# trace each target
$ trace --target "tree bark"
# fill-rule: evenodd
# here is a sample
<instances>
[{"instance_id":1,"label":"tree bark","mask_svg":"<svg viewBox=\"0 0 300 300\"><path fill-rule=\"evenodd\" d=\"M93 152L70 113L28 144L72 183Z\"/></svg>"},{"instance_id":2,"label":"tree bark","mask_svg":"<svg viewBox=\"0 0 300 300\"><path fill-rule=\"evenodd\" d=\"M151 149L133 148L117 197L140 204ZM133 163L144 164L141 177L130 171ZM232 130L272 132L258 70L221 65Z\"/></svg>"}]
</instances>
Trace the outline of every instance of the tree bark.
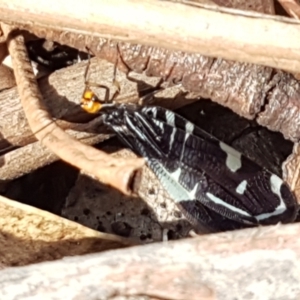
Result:
<instances>
[{"instance_id":1,"label":"tree bark","mask_svg":"<svg viewBox=\"0 0 300 300\"><path fill-rule=\"evenodd\" d=\"M0 139L0 162L2 166L0 170L0 178L3 180L9 180L23 175L58 159L58 157L45 148L38 142L30 129L22 108L16 87L11 89L0 92L0 126L1 130ZM83 112L80 106L81 95L84 89L84 73L86 66L86 61L53 73L50 76L39 79L39 86L43 95L46 106L53 118L57 119L61 118L68 121L86 123L73 123L61 121L55 121L59 126L71 133L74 137L79 139L88 144L95 144L106 139L110 136L104 128L102 134L95 134L101 132L99 122L95 121L88 121L92 116ZM120 84L121 92L116 101L121 102L135 102L139 101L139 96L138 92L139 88L154 86L158 82L159 78L155 77L150 78L141 74L131 75L136 78L136 82L128 80L126 76L123 72L117 72L117 79ZM95 59L91 60L89 80L108 86L113 94L115 88L112 84L113 69L113 65L103 60ZM179 91L175 86L158 93L160 104L166 107L176 108L196 100L180 96L176 97ZM18 147L23 147L1 156L1 152L4 153L15 146ZM100 98L104 96L103 91L96 88L95 91Z\"/></svg>"},{"instance_id":2,"label":"tree bark","mask_svg":"<svg viewBox=\"0 0 300 300\"><path fill-rule=\"evenodd\" d=\"M3 299L26 299L38 295L42 295L48 299L63 299L67 294L69 299L177 299L187 299L191 300L208 299L299 299L300 289L299 269L300 265L299 237L300 229L299 224L281 225L218 234L177 241L111 251L103 253L70 258L59 261L39 264L21 268L5 269L0 274L0 287Z\"/></svg>"},{"instance_id":3,"label":"tree bark","mask_svg":"<svg viewBox=\"0 0 300 300\"><path fill-rule=\"evenodd\" d=\"M75 6L72 1L55 2L50 8L47 1L21 1L13 0L9 4L6 0L0 0L0 19L6 22L10 22L19 26L26 24L41 26L45 28L79 33L86 35L90 34L94 36L118 39L118 40L183 51L200 53L211 57L219 57L236 61L253 63L296 72L300 71L300 56L299 52L300 42L298 38L300 30L300 21L282 17L272 17L261 14L200 4L196 7L167 1L143 0L144 1L128 0L121 1L115 0L101 0L77 1ZM285 40L283 44L281 37Z\"/></svg>"}]
</instances>

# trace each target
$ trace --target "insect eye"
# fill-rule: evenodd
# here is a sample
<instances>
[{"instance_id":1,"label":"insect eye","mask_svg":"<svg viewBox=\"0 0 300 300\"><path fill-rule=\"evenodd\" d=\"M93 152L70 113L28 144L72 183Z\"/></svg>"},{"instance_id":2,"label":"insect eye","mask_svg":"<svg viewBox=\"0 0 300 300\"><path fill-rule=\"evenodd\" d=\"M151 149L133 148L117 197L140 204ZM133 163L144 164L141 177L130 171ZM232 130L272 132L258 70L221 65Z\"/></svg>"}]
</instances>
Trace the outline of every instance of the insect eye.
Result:
<instances>
[{"instance_id":1,"label":"insect eye","mask_svg":"<svg viewBox=\"0 0 300 300\"><path fill-rule=\"evenodd\" d=\"M94 93L91 99L93 102L99 101L98 97L97 97Z\"/></svg>"}]
</instances>

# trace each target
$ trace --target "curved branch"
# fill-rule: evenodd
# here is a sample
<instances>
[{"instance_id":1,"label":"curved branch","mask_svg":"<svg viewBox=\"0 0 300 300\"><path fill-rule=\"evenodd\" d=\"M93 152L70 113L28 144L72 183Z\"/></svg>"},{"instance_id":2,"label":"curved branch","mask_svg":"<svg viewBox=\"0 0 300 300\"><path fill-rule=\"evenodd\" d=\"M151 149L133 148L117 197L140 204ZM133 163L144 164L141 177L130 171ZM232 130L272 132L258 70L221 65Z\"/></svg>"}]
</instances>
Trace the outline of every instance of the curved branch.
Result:
<instances>
[{"instance_id":1,"label":"curved branch","mask_svg":"<svg viewBox=\"0 0 300 300\"><path fill-rule=\"evenodd\" d=\"M96 178L102 182L115 188L126 194L132 194L131 185L136 173L144 164L144 159L136 159L126 160L113 158L105 153L83 144L72 138L54 123L46 108L42 102L42 96L38 88L26 50L23 37L19 35L15 37L10 37L9 34L11 30L10 26L2 24L2 28L8 40L8 48L11 56L12 56L15 75L19 93L24 111L32 131L41 142L63 160L79 168L84 172Z\"/></svg>"}]
</instances>

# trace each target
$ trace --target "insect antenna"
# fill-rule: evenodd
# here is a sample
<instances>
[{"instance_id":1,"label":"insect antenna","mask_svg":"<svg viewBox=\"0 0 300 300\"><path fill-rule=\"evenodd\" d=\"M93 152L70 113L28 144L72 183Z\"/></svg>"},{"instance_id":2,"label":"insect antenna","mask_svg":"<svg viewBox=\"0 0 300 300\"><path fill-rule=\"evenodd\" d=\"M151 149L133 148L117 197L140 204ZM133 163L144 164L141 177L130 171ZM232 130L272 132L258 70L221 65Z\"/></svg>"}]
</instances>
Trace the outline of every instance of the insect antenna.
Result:
<instances>
[{"instance_id":1,"label":"insect antenna","mask_svg":"<svg viewBox=\"0 0 300 300\"><path fill-rule=\"evenodd\" d=\"M88 113L96 113L104 107L111 106L115 105L113 100L117 97L120 92L120 86L119 82L115 79L116 77L116 66L115 64L114 71L113 83L116 87L116 91L113 95L111 101L109 95L110 90L107 86L92 82L91 83L88 79L89 70L91 62L91 50L87 48L88 52L88 58L86 66L84 73L84 88L83 93L81 98L81 102L80 106ZM25 142L23 146L21 142L20 144L16 145L10 145L0 150L0 156L17 149L26 145ZM95 93L91 89L92 86L103 88L105 91L105 95L104 100L99 99ZM52 122L57 122L62 123L64 128L67 129L71 127L71 123L53 118ZM28 135L27 139L33 136L48 126L50 124L47 124L34 133Z\"/></svg>"},{"instance_id":2,"label":"insect antenna","mask_svg":"<svg viewBox=\"0 0 300 300\"><path fill-rule=\"evenodd\" d=\"M105 85L89 81L88 76L90 64L90 55L92 52L87 46L86 48L89 54L88 61L84 75L85 81L85 88L82 95L81 102L81 107L87 112L93 114L97 113L104 107L109 107L115 105L114 100L120 93L120 85L116 78L116 70L118 62L118 55L116 62L114 66L113 77L113 85L117 88L110 100L110 88ZM103 100L98 97L91 89L91 87L101 88L105 90L105 95Z\"/></svg>"},{"instance_id":3,"label":"insect antenna","mask_svg":"<svg viewBox=\"0 0 300 300\"><path fill-rule=\"evenodd\" d=\"M139 95L139 102L137 102L141 105L152 105L154 101L153 102L154 95L163 90L171 87L171 85L174 86L181 86L181 83L176 83L171 80L172 74L177 64L178 63L174 62L171 67L166 74L164 74L156 84L155 86L148 85L138 91ZM131 68L130 67L123 58L121 52L118 42L116 46L117 50L117 57L126 68L129 72L128 71L126 74L126 78L131 81L137 83L138 85L142 82L141 81L133 77L131 77L129 73ZM149 63L150 57L149 57L145 64L146 64L146 67ZM168 82L167 86L165 87L162 85L166 82ZM145 86L145 83L143 82L143 86Z\"/></svg>"}]
</instances>

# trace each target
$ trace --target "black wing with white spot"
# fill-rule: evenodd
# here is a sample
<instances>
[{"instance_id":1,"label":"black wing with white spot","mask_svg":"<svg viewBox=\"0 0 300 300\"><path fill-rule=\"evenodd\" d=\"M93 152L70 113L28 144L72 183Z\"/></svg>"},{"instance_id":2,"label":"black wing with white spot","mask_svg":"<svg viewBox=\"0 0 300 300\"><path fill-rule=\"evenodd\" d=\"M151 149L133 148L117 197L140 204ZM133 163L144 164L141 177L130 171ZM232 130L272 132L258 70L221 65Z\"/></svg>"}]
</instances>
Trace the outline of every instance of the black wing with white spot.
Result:
<instances>
[{"instance_id":1,"label":"black wing with white spot","mask_svg":"<svg viewBox=\"0 0 300 300\"><path fill-rule=\"evenodd\" d=\"M152 107L134 108L122 105L105 117L105 124L112 128L123 142L146 159L149 166L154 172L162 184L190 221L197 228L206 228L212 231L228 230L262 224L274 224L280 222L291 222L295 219L297 208L296 200L286 184L277 176L264 169L245 157L239 152L218 140L175 113L159 107Z\"/></svg>"}]
</instances>

